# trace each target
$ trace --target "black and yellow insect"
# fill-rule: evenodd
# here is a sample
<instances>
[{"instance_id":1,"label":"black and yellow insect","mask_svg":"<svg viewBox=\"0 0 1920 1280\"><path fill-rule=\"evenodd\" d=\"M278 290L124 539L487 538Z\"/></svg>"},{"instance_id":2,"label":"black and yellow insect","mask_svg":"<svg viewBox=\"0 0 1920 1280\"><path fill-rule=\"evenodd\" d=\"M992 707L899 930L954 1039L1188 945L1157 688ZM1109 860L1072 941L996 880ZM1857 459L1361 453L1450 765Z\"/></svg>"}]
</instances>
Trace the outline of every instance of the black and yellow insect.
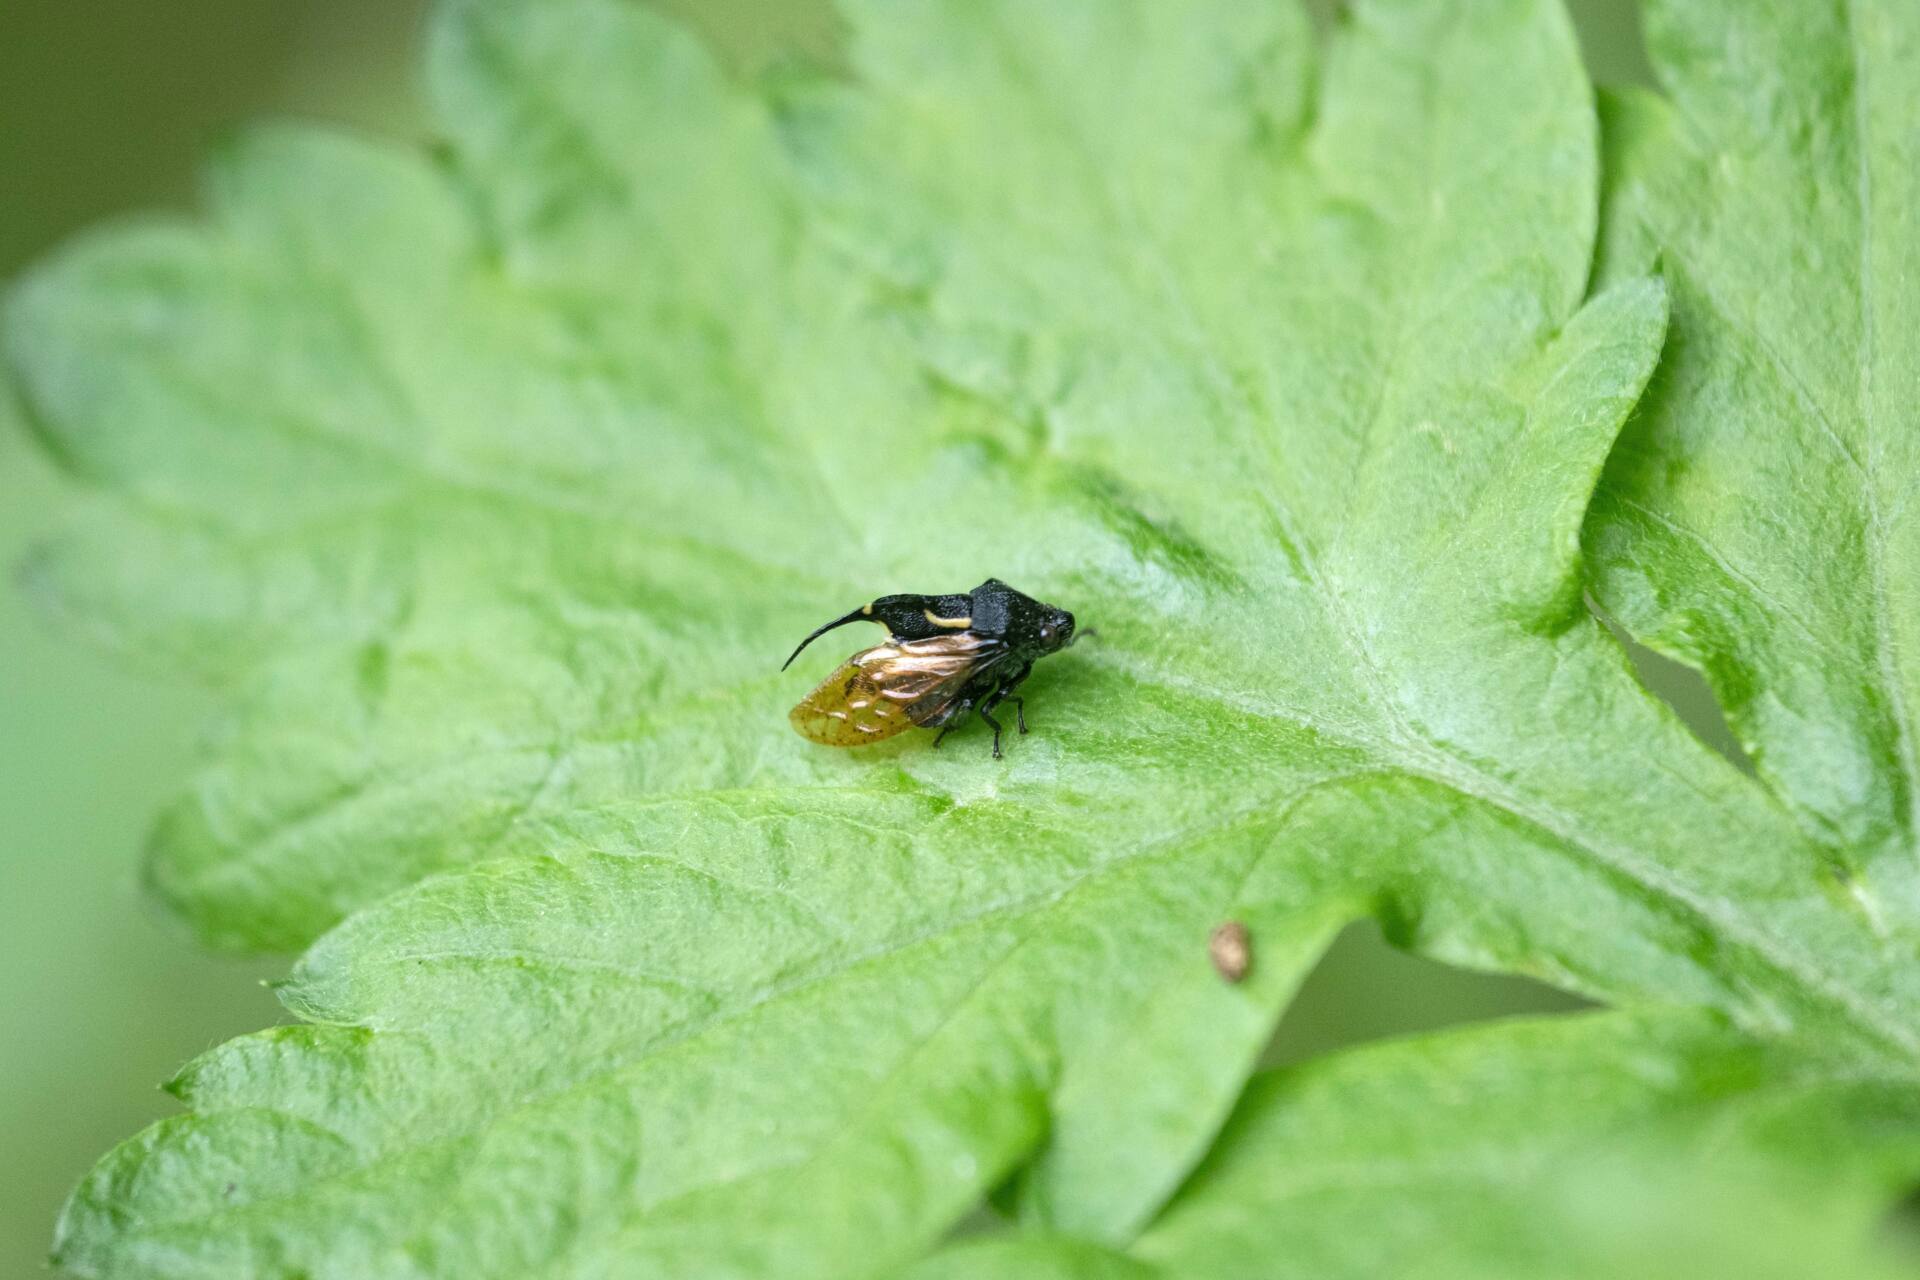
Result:
<instances>
[{"instance_id":1,"label":"black and yellow insect","mask_svg":"<svg viewBox=\"0 0 1920 1280\"><path fill-rule=\"evenodd\" d=\"M789 717L802 737L829 746L856 746L882 741L910 727L939 728L935 745L972 710L994 729L993 757L1001 758L1001 725L990 713L1004 700L1015 704L1019 732L1027 733L1023 698L1011 696L1038 659L1068 646L1076 634L1073 614L1034 599L992 578L965 594L883 596L817 629L801 642L782 669L819 635L847 623L870 621L887 627L888 640L851 656L794 708Z\"/></svg>"}]
</instances>

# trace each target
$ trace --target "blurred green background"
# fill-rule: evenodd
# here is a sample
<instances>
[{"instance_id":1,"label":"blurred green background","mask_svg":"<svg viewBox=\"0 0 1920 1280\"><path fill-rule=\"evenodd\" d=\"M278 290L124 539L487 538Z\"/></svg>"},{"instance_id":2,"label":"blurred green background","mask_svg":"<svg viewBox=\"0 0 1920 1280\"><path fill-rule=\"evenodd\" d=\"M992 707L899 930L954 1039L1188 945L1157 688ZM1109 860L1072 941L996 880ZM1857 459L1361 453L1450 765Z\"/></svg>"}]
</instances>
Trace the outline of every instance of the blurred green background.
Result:
<instances>
[{"instance_id":1,"label":"blurred green background","mask_svg":"<svg viewBox=\"0 0 1920 1280\"><path fill-rule=\"evenodd\" d=\"M280 1011L258 981L282 971L285 960L208 957L140 895L138 856L150 816L190 772L195 731L214 705L206 693L132 675L46 630L12 589L0 593L0 1075L0 1277L41 1270L58 1204L99 1153L171 1109L156 1086L188 1058L218 1041L277 1019ZM143 206L191 207L196 158L224 131L261 114L315 117L408 137L426 129L412 77L425 0L99 0L84 4L13 0L0 6L0 279L8 278L79 226ZM1392 951L1373 930L1346 935L1289 1014L1272 1056L1288 1060L1361 1039L1505 1013L1570 1007L1565 997L1529 983L1457 973ZM792 41L819 50L829 39L820 0L667 0L749 65ZM60 483L0 397L0 563L11 567L55 516ZM1644 80L1646 72L1631 0L1569 0L1600 80Z\"/></svg>"}]
</instances>

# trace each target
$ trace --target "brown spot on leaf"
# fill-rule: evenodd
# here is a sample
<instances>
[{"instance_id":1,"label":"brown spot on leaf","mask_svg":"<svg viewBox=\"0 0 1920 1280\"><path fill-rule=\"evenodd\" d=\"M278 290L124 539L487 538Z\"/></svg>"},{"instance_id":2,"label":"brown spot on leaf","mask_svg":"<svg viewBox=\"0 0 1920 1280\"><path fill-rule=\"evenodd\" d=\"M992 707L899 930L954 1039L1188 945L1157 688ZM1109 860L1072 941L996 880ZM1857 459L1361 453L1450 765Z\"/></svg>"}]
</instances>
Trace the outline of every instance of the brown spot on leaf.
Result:
<instances>
[{"instance_id":1,"label":"brown spot on leaf","mask_svg":"<svg viewBox=\"0 0 1920 1280\"><path fill-rule=\"evenodd\" d=\"M1210 932L1208 940L1208 954L1214 968L1224 980L1230 983L1240 983L1250 971L1252 959L1250 934L1245 925L1238 921L1227 921L1217 926Z\"/></svg>"}]
</instances>

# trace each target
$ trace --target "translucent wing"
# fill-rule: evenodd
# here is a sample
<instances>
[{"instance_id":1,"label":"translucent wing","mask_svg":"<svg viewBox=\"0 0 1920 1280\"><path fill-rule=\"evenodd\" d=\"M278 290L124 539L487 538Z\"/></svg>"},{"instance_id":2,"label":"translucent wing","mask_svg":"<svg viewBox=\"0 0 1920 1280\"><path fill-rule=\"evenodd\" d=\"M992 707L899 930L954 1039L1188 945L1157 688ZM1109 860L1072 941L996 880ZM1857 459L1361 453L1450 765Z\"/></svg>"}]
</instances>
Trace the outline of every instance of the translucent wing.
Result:
<instances>
[{"instance_id":1,"label":"translucent wing","mask_svg":"<svg viewBox=\"0 0 1920 1280\"><path fill-rule=\"evenodd\" d=\"M1000 640L965 631L914 640L890 641L853 655L792 709L790 719L800 735L822 745L853 746L882 741L908 728L941 724L954 712L954 701L970 680L999 660L1007 649Z\"/></svg>"}]
</instances>

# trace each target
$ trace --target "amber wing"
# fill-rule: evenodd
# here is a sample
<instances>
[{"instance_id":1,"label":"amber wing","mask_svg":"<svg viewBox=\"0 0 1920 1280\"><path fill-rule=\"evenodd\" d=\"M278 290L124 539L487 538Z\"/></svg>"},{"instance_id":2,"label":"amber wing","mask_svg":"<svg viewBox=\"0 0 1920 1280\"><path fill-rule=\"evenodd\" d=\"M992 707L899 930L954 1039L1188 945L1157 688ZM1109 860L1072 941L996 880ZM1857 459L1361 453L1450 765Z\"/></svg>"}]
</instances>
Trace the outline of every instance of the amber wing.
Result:
<instances>
[{"instance_id":1,"label":"amber wing","mask_svg":"<svg viewBox=\"0 0 1920 1280\"><path fill-rule=\"evenodd\" d=\"M916 640L890 641L853 655L792 709L790 719L801 736L827 746L855 746L882 741L912 726L941 724L952 712L954 701L970 680L998 660L1006 648L1000 640L964 631Z\"/></svg>"}]
</instances>

